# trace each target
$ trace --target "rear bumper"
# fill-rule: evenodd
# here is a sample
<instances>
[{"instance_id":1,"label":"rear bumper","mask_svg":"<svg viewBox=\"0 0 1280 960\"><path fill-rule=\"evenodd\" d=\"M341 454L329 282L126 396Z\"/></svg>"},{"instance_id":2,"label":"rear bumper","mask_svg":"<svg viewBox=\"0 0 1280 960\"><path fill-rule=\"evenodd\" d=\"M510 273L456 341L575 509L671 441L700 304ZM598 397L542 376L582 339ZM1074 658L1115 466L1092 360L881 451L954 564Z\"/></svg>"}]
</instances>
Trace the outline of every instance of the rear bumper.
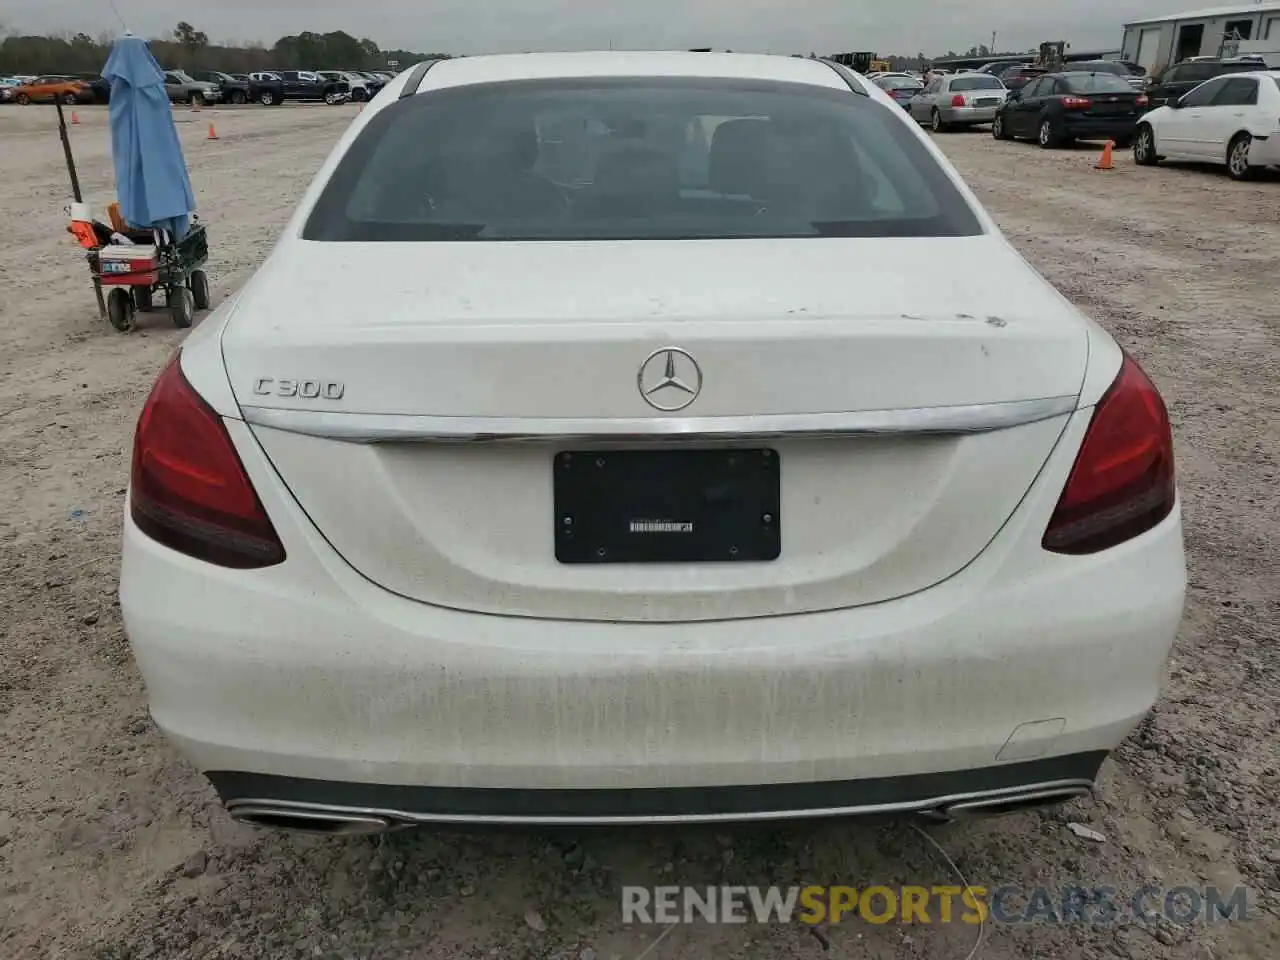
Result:
<instances>
[{"instance_id":1,"label":"rear bumper","mask_svg":"<svg viewBox=\"0 0 1280 960\"><path fill-rule=\"evenodd\" d=\"M396 823L634 823L780 819L784 818L924 812L946 815L957 805L1016 803L1027 798L1060 799L1089 792L1107 753L1101 751L969 770L856 780L756 785L630 789L492 789L327 781L228 771L210 771L207 776L232 814L252 808L311 814L372 814Z\"/></svg>"},{"instance_id":2,"label":"rear bumper","mask_svg":"<svg viewBox=\"0 0 1280 960\"><path fill-rule=\"evenodd\" d=\"M246 799L228 772L295 778L289 794L326 802L330 783L424 788L408 805L435 812L475 802L471 789L505 791L666 790L678 805L694 796L681 789L817 783L842 795L826 802L862 809L870 781L897 780L887 802L897 807L933 803L939 789L904 779L1111 751L1146 714L1156 697L1182 610L1186 575L1179 512L1140 538L1093 557L1059 557L1039 549L1040 533L1057 500L1057 483L1036 484L993 543L968 568L935 587L895 601L824 613L684 624L567 622L460 612L413 602L370 584L337 556L298 508L241 423L228 422L245 465L290 554L285 564L259 571L225 570L186 558L148 539L126 519L120 593L123 616L157 724L200 770L212 773L227 797ZM1056 451L1045 471L1051 477L1069 469L1074 445ZM284 781L239 781L273 793Z\"/></svg>"},{"instance_id":3,"label":"rear bumper","mask_svg":"<svg viewBox=\"0 0 1280 960\"><path fill-rule=\"evenodd\" d=\"M999 109L999 105L979 107L939 107L939 113L945 122L958 125L968 124L991 123Z\"/></svg>"},{"instance_id":4,"label":"rear bumper","mask_svg":"<svg viewBox=\"0 0 1280 960\"><path fill-rule=\"evenodd\" d=\"M1134 136L1138 118L1134 116L1126 116L1114 119L1073 117L1067 114L1062 123L1062 132L1068 136L1081 139L1126 139Z\"/></svg>"}]
</instances>

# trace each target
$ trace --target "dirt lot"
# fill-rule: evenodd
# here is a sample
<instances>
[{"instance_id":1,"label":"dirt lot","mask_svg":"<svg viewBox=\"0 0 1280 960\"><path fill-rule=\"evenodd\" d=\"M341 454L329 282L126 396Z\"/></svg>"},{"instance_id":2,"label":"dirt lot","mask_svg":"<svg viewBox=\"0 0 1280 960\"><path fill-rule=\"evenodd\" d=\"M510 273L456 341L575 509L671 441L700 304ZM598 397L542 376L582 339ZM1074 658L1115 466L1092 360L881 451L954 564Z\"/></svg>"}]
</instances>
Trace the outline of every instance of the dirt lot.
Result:
<instances>
[{"instance_id":1,"label":"dirt lot","mask_svg":"<svg viewBox=\"0 0 1280 960\"><path fill-rule=\"evenodd\" d=\"M161 313L143 318L141 331L122 337L98 322L84 266L63 227L68 191L51 109L0 109L0 530L0 708L5 730L0 756L0 950L3 958L368 957L635 958L663 934L647 958L778 957L966 958L975 942L975 927L847 924L817 932L801 926L623 927L616 888L621 884L955 883L940 853L907 823L607 831L401 834L377 840L328 841L263 834L230 823L205 785L152 728L116 607L117 539L133 421L156 370L182 337ZM1108 885L1128 894L1146 883L1252 887L1251 921L1211 925L989 927L979 955L991 959L1280 957L1280 647L1280 179L1237 185L1214 171L1135 168L1126 156L1112 173L1094 172L1092 149L1047 153L977 133L945 136L941 142L1023 252L1074 301L1100 319L1145 366L1166 394L1175 420L1191 569L1190 603L1162 703L1105 769L1101 802L929 831L973 884ZM178 113L200 207L212 234L215 301L247 278L355 107ZM111 196L105 113L86 109L72 134L86 192L101 211ZM1078 839L1065 828L1068 820L1092 825L1106 842Z\"/></svg>"}]
</instances>

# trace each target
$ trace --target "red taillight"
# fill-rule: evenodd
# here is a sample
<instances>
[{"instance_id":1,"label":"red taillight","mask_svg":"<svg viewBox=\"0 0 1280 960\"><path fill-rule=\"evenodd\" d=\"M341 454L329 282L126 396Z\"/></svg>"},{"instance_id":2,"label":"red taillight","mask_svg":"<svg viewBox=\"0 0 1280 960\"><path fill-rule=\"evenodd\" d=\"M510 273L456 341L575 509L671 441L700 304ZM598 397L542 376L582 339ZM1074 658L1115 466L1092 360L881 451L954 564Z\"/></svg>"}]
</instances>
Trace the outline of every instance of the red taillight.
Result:
<instances>
[{"instance_id":1,"label":"red taillight","mask_svg":"<svg viewBox=\"0 0 1280 960\"><path fill-rule=\"evenodd\" d=\"M1072 109L1082 109L1092 106L1092 102L1090 99L1072 96L1066 96L1062 98L1062 103L1065 108Z\"/></svg>"},{"instance_id":2,"label":"red taillight","mask_svg":"<svg viewBox=\"0 0 1280 960\"><path fill-rule=\"evenodd\" d=\"M1120 372L1096 408L1063 493L1041 541L1045 549L1062 554L1090 554L1112 547L1155 527L1171 513L1176 497L1171 429L1166 408L1156 388L1133 360L1125 356Z\"/></svg>"},{"instance_id":3,"label":"red taillight","mask_svg":"<svg viewBox=\"0 0 1280 960\"><path fill-rule=\"evenodd\" d=\"M181 372L179 352L166 366L155 383L140 416L134 442L130 496L132 520L142 532L174 550L216 565L242 569L265 567L284 561L284 548L249 479L220 416L194 391Z\"/></svg>"},{"instance_id":4,"label":"red taillight","mask_svg":"<svg viewBox=\"0 0 1280 960\"><path fill-rule=\"evenodd\" d=\"M1140 94L1135 101L1135 105L1139 107L1146 107L1149 103L1149 98L1144 94Z\"/></svg>"},{"instance_id":5,"label":"red taillight","mask_svg":"<svg viewBox=\"0 0 1280 960\"><path fill-rule=\"evenodd\" d=\"M957 94L952 97L951 105L954 107L962 107L966 106L966 101L963 95Z\"/></svg>"}]
</instances>

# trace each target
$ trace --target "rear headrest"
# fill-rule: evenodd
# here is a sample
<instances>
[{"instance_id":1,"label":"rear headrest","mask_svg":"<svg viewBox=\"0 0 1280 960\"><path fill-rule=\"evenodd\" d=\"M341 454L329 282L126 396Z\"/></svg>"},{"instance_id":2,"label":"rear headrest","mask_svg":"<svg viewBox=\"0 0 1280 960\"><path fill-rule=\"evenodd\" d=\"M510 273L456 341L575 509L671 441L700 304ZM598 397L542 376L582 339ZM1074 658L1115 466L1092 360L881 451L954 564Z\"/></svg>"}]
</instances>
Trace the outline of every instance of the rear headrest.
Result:
<instances>
[{"instance_id":1,"label":"rear headrest","mask_svg":"<svg viewBox=\"0 0 1280 960\"><path fill-rule=\"evenodd\" d=\"M481 161L486 164L521 171L526 171L532 168L537 161L539 148L537 133L532 125L498 127L486 132L482 140L484 156Z\"/></svg>"},{"instance_id":2,"label":"rear headrest","mask_svg":"<svg viewBox=\"0 0 1280 960\"><path fill-rule=\"evenodd\" d=\"M767 179L766 171L772 167L777 146L777 135L772 121L759 119L737 119L721 123L715 130L709 152L708 180L711 188L722 193L756 195Z\"/></svg>"},{"instance_id":3,"label":"rear headrest","mask_svg":"<svg viewBox=\"0 0 1280 960\"><path fill-rule=\"evenodd\" d=\"M670 206L678 199L680 188L679 172L676 159L665 152L648 147L629 144L603 154L596 168L591 193L596 214L606 216L638 216Z\"/></svg>"}]
</instances>

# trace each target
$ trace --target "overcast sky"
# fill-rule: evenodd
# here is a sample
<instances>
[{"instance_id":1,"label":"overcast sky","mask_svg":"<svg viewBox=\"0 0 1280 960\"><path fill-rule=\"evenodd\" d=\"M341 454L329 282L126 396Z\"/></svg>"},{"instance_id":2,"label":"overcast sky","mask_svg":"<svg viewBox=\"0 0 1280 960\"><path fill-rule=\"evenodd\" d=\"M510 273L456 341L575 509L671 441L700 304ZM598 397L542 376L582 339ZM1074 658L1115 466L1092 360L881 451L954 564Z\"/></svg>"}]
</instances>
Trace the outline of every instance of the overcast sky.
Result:
<instances>
[{"instance_id":1,"label":"overcast sky","mask_svg":"<svg viewBox=\"0 0 1280 960\"><path fill-rule=\"evenodd\" d=\"M824 54L860 50L909 55L921 50L930 56L990 42L995 31L999 49L1026 50L1044 40L1067 40L1077 51L1120 49L1123 21L1195 7L1189 0L1087 0L1045 4L1022 0L637 0L385 0L228 0L196 5L175 4L170 0L113 0L130 31L147 36L169 34L178 19L185 19L215 40L259 40L269 44L286 33L341 31L375 40L381 47L462 53L607 48L653 49L710 46L745 51ZM0 22L9 32L36 33L67 30L96 34L121 30L109 0L2 0Z\"/></svg>"}]
</instances>

